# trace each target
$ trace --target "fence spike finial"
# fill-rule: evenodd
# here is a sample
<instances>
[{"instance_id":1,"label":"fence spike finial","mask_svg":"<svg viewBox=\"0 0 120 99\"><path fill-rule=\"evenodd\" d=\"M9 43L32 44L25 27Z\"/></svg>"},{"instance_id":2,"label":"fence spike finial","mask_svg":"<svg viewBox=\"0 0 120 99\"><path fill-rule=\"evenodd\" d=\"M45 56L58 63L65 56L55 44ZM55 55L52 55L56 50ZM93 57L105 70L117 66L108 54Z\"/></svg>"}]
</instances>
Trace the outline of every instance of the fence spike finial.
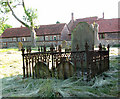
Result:
<instances>
[{"instance_id":1,"label":"fence spike finial","mask_svg":"<svg viewBox=\"0 0 120 99\"><path fill-rule=\"evenodd\" d=\"M92 50L94 50L94 44L92 44Z\"/></svg>"},{"instance_id":2,"label":"fence spike finial","mask_svg":"<svg viewBox=\"0 0 120 99\"><path fill-rule=\"evenodd\" d=\"M109 52L110 45L108 43L107 47Z\"/></svg>"},{"instance_id":3,"label":"fence spike finial","mask_svg":"<svg viewBox=\"0 0 120 99\"><path fill-rule=\"evenodd\" d=\"M29 53L31 53L31 46L29 49Z\"/></svg>"},{"instance_id":4,"label":"fence spike finial","mask_svg":"<svg viewBox=\"0 0 120 99\"><path fill-rule=\"evenodd\" d=\"M79 49L79 45L77 43L76 48L77 52Z\"/></svg>"},{"instance_id":5,"label":"fence spike finial","mask_svg":"<svg viewBox=\"0 0 120 99\"><path fill-rule=\"evenodd\" d=\"M102 51L102 44L100 42L99 46L99 50Z\"/></svg>"},{"instance_id":6,"label":"fence spike finial","mask_svg":"<svg viewBox=\"0 0 120 99\"><path fill-rule=\"evenodd\" d=\"M60 44L58 47L58 51L61 52L61 48L62 48Z\"/></svg>"},{"instance_id":7,"label":"fence spike finial","mask_svg":"<svg viewBox=\"0 0 120 99\"><path fill-rule=\"evenodd\" d=\"M40 53L40 47L38 45L38 50Z\"/></svg>"},{"instance_id":8,"label":"fence spike finial","mask_svg":"<svg viewBox=\"0 0 120 99\"><path fill-rule=\"evenodd\" d=\"M51 44L50 49L50 50L52 53L54 48L53 44Z\"/></svg>"},{"instance_id":9,"label":"fence spike finial","mask_svg":"<svg viewBox=\"0 0 120 99\"><path fill-rule=\"evenodd\" d=\"M46 46L44 44L44 52L46 52Z\"/></svg>"},{"instance_id":10,"label":"fence spike finial","mask_svg":"<svg viewBox=\"0 0 120 99\"><path fill-rule=\"evenodd\" d=\"M27 52L28 54L29 50L27 47Z\"/></svg>"},{"instance_id":11,"label":"fence spike finial","mask_svg":"<svg viewBox=\"0 0 120 99\"><path fill-rule=\"evenodd\" d=\"M85 44L85 50L88 50L89 46L87 42Z\"/></svg>"},{"instance_id":12,"label":"fence spike finial","mask_svg":"<svg viewBox=\"0 0 120 99\"><path fill-rule=\"evenodd\" d=\"M22 46L21 52L22 50L22 54L24 54L25 50Z\"/></svg>"}]
</instances>

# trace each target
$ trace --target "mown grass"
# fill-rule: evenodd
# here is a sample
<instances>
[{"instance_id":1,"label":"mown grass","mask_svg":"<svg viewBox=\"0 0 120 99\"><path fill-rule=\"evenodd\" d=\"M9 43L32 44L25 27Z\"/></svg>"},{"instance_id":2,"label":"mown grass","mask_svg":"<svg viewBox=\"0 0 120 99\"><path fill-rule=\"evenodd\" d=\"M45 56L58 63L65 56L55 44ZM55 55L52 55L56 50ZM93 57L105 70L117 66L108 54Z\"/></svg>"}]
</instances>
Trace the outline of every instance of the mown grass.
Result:
<instances>
[{"instance_id":1,"label":"mown grass","mask_svg":"<svg viewBox=\"0 0 120 99\"><path fill-rule=\"evenodd\" d=\"M4 49L0 49L0 52L4 52L13 51L18 51L18 48L6 48Z\"/></svg>"},{"instance_id":2,"label":"mown grass","mask_svg":"<svg viewBox=\"0 0 120 99\"><path fill-rule=\"evenodd\" d=\"M0 52L4 52L13 51L18 51L18 48L3 48L5 49L0 49ZM31 49L33 50L31 51L38 51L38 48L36 47ZM27 49L26 47L25 50Z\"/></svg>"}]
</instances>

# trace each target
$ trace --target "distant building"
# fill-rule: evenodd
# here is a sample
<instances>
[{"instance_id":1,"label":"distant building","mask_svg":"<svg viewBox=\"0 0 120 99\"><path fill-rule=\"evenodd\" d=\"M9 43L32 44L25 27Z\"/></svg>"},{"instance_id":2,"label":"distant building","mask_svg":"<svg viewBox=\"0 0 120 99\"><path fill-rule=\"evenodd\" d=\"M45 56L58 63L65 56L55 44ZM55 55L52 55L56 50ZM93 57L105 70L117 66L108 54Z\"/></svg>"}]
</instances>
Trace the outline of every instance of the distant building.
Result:
<instances>
[{"instance_id":1,"label":"distant building","mask_svg":"<svg viewBox=\"0 0 120 99\"><path fill-rule=\"evenodd\" d=\"M104 19L104 12L103 14L103 18L94 17L90 17L86 18L76 19L74 21L74 17L72 12L72 16L71 14L72 17L69 23L68 24L68 28L70 32L69 33L69 40L71 40L71 35L72 31L76 26L79 22L86 22L91 25L96 24L94 23L98 24L98 31L97 29L99 38L99 43L101 43L105 45L110 44L110 45L119 44L120 42L120 18L106 19Z\"/></svg>"},{"instance_id":2,"label":"distant building","mask_svg":"<svg viewBox=\"0 0 120 99\"><path fill-rule=\"evenodd\" d=\"M112 45L119 44L120 42L120 18L106 19L104 19L104 12L103 14L103 18L94 17L90 17L78 19L74 19L74 15L72 12L71 17L71 19L69 23L68 24L64 23L60 23L48 25L39 25L41 26L37 29L35 29L36 33L37 46L41 46L45 44L46 46L50 46L52 44L57 45L62 44L60 43L64 40L66 40L70 46L71 42L71 35L72 31L76 26L79 22L86 22L92 26L96 26L94 25L97 24L97 28L95 29L96 33L98 36L98 43L101 43L105 45L109 44ZM16 47L18 46L18 42L22 42L24 46L30 46L31 41L30 30L26 27L21 27L17 28L10 28L6 29L2 35L1 34L0 41L0 45L2 45L2 47ZM1 39L2 37L2 41Z\"/></svg>"},{"instance_id":3,"label":"distant building","mask_svg":"<svg viewBox=\"0 0 120 99\"><path fill-rule=\"evenodd\" d=\"M44 25L39 25L41 26L37 29L35 29L36 33L36 40L37 46L41 46L45 44L46 46L50 46L52 44L57 45L61 44L61 41L66 40L68 39L69 29L68 31L67 24L63 23L58 23L60 24ZM18 46L18 42L22 42L24 46L30 46L31 40L30 34L30 30L26 27L20 27L18 28L10 28L6 29L2 35L2 47L16 47Z\"/></svg>"},{"instance_id":4,"label":"distant building","mask_svg":"<svg viewBox=\"0 0 120 99\"><path fill-rule=\"evenodd\" d=\"M97 20L96 22L99 26L98 35L99 33L99 42L103 44L110 44L111 45L120 44L120 26L119 28L120 25L119 20L120 22L120 18L115 18L111 19L105 19Z\"/></svg>"}]
</instances>

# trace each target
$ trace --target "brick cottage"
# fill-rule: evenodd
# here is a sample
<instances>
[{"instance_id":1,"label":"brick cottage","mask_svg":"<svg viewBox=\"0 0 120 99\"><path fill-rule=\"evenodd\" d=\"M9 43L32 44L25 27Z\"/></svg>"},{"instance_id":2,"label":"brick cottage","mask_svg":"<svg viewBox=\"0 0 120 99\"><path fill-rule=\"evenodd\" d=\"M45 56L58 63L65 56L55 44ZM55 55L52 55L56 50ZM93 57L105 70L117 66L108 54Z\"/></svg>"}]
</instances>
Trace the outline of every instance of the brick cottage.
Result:
<instances>
[{"instance_id":1,"label":"brick cottage","mask_svg":"<svg viewBox=\"0 0 120 99\"><path fill-rule=\"evenodd\" d=\"M86 22L91 25L96 24L94 23L98 24L98 31L97 29L99 39L99 43L101 43L105 45L109 44L111 45L120 44L120 18L106 19L104 19L104 12L103 14L103 18L94 17L90 17L86 18L76 19L74 21L74 16L72 12L72 17L69 23L68 22L68 27L70 32L69 33L69 38L71 38L71 35L72 31L76 26L79 22Z\"/></svg>"},{"instance_id":2,"label":"brick cottage","mask_svg":"<svg viewBox=\"0 0 120 99\"><path fill-rule=\"evenodd\" d=\"M44 25L39 25L41 26L37 29L35 29L36 33L36 40L37 46L40 46L44 44L48 46L52 44L51 43L55 45L61 44L60 43L64 40L68 40L68 36L67 36L69 33L69 31L67 27L67 24L63 23L59 23L61 24ZM30 46L31 40L30 34L30 30L26 27L21 27L17 28L10 28L6 29L2 35L2 46L5 47L16 47L18 46L18 42L22 42L24 46Z\"/></svg>"},{"instance_id":3,"label":"brick cottage","mask_svg":"<svg viewBox=\"0 0 120 99\"><path fill-rule=\"evenodd\" d=\"M78 19L74 19L74 16L72 12L71 18L72 17L69 23L68 24L64 23L60 23L48 25L39 25L41 26L37 29L35 29L36 33L36 40L37 46L45 45L48 46L52 44L57 45L61 44L63 40L65 40L69 42L70 45L71 41L71 36L72 30L76 27L79 22L86 22L92 26L92 25L97 24L97 25L98 43L102 43L104 45L110 44L111 45L119 44L120 42L120 18L106 19L104 19L104 12L103 14L103 18L93 17L84 18ZM18 28L10 28L6 29L2 35L1 34L0 44L3 48L6 47L16 47L18 46L18 42L22 42L24 46L30 46L31 40L30 34L30 30L28 28L24 27L20 27ZM93 30L95 31L94 28Z\"/></svg>"}]
</instances>

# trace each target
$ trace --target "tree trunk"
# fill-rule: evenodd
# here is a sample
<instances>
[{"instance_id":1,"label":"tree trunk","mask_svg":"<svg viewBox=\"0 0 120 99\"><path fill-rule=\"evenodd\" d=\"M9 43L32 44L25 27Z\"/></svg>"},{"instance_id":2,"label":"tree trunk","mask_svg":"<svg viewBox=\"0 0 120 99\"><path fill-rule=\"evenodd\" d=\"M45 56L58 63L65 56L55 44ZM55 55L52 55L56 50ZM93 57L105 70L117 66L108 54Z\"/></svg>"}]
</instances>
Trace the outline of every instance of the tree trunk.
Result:
<instances>
[{"instance_id":1,"label":"tree trunk","mask_svg":"<svg viewBox=\"0 0 120 99\"><path fill-rule=\"evenodd\" d=\"M12 12L12 15L22 24L30 29L31 35L31 47L36 47L36 33L34 29L33 24L30 26L18 18L15 14L13 10L10 5L9 0L7 0L8 7L9 7ZM24 3L24 0L22 0L24 9L26 11ZM33 23L32 20L31 23ZM26 12L25 14L27 15ZM30 17L29 15L28 17Z\"/></svg>"},{"instance_id":2,"label":"tree trunk","mask_svg":"<svg viewBox=\"0 0 120 99\"><path fill-rule=\"evenodd\" d=\"M31 28L30 30L31 34L31 47L36 47L36 33L34 29L35 28Z\"/></svg>"}]
</instances>

